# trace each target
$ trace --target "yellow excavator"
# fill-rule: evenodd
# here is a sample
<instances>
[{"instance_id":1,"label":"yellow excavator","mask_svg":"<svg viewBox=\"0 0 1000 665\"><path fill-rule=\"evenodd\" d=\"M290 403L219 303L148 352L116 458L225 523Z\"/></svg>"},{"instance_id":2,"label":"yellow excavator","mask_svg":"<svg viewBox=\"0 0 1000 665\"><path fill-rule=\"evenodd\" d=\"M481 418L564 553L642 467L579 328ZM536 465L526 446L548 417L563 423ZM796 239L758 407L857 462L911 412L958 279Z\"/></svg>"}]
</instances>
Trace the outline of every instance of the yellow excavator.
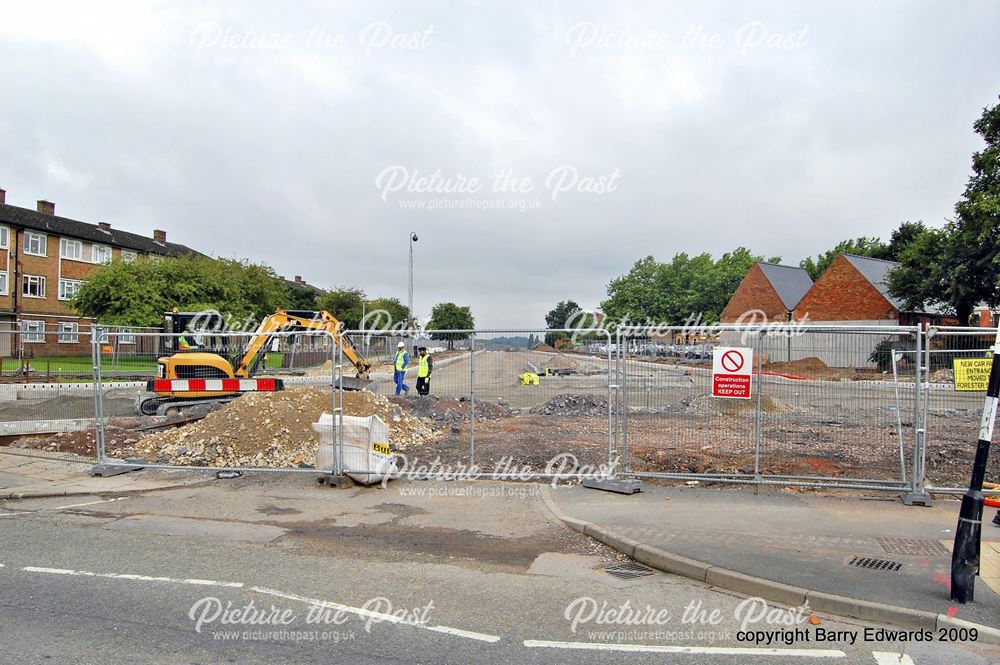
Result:
<instances>
[{"instance_id":1,"label":"yellow excavator","mask_svg":"<svg viewBox=\"0 0 1000 665\"><path fill-rule=\"evenodd\" d=\"M246 392L283 390L283 382L279 379L253 379L264 358L264 351L276 332L300 330L328 332L356 370L356 377L342 377L343 387L350 390L360 390L372 388L374 384L369 378L371 364L357 353L350 341L342 332L342 323L327 311L277 310L262 321L246 346L233 362L215 351L184 350L157 360L158 379L147 381L147 391L136 400L136 412L145 415L162 415L179 408L211 403L227 402ZM196 332L186 334L190 338L197 336Z\"/></svg>"}]
</instances>

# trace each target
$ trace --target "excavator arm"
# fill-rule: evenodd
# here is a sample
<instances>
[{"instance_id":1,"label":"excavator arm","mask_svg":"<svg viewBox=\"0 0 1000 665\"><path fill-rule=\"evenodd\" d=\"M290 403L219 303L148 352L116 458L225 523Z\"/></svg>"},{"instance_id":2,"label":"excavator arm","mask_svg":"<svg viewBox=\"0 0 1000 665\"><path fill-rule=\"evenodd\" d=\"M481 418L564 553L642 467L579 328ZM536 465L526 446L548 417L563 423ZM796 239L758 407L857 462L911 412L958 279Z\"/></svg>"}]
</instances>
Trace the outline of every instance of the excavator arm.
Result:
<instances>
[{"instance_id":1,"label":"excavator arm","mask_svg":"<svg viewBox=\"0 0 1000 665\"><path fill-rule=\"evenodd\" d=\"M249 378L255 361L274 333L281 330L293 329L325 331L331 335L344 354L356 369L358 378L368 379L371 368L371 364L357 353L350 341L343 333L341 322L327 311L318 312L312 317L303 316L278 309L275 313L267 317L262 321L234 371L236 378Z\"/></svg>"}]
</instances>

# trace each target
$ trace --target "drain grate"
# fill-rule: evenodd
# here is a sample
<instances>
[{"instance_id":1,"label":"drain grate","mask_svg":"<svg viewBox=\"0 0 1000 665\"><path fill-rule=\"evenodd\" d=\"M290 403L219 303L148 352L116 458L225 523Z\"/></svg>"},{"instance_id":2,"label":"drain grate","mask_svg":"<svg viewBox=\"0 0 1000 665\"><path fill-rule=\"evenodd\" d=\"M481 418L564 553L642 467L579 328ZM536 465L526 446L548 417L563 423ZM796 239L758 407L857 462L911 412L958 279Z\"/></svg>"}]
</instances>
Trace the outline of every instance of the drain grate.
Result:
<instances>
[{"instance_id":1,"label":"drain grate","mask_svg":"<svg viewBox=\"0 0 1000 665\"><path fill-rule=\"evenodd\" d=\"M855 566L867 569L881 571L890 571L888 572L898 571L902 565L901 563L889 560L870 557L862 557L854 556L849 564Z\"/></svg>"},{"instance_id":2,"label":"drain grate","mask_svg":"<svg viewBox=\"0 0 1000 665\"><path fill-rule=\"evenodd\" d=\"M950 552L944 545L937 541L931 540L912 539L902 538L878 538L877 541L884 550L890 554L910 556L950 556Z\"/></svg>"},{"instance_id":3,"label":"drain grate","mask_svg":"<svg viewBox=\"0 0 1000 665\"><path fill-rule=\"evenodd\" d=\"M620 579L628 580L651 575L655 572L651 569L638 563L630 561L618 564L612 564L604 568L605 572Z\"/></svg>"}]
</instances>

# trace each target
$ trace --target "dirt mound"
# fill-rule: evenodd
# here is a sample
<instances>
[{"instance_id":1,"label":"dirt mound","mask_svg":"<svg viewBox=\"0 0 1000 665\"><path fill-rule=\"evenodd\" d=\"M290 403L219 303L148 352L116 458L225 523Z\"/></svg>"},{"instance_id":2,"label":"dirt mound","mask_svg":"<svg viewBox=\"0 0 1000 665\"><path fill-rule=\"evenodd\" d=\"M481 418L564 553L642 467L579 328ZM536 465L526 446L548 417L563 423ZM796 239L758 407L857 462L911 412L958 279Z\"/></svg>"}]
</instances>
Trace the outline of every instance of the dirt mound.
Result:
<instances>
[{"instance_id":1,"label":"dirt mound","mask_svg":"<svg viewBox=\"0 0 1000 665\"><path fill-rule=\"evenodd\" d=\"M754 396L750 400L738 399L729 399L719 398L708 395L701 395L696 397L684 399L681 403L685 414L706 416L719 415L737 415L754 414L758 397ZM762 411L769 413L777 413L786 412L792 410L789 406L771 396L765 395L760 398Z\"/></svg>"},{"instance_id":2,"label":"dirt mound","mask_svg":"<svg viewBox=\"0 0 1000 665\"><path fill-rule=\"evenodd\" d=\"M437 395L420 396L390 397L390 402L403 408L409 415L420 418L424 418L443 423L457 423L469 421L470 401L466 399ZM518 410L496 403L477 400L475 404L476 421L483 421L509 417L516 415Z\"/></svg>"},{"instance_id":3,"label":"dirt mound","mask_svg":"<svg viewBox=\"0 0 1000 665\"><path fill-rule=\"evenodd\" d=\"M833 368L817 357L808 357L786 362L769 362L764 367L765 371L807 378L820 379L832 379L851 378L853 370Z\"/></svg>"},{"instance_id":4,"label":"dirt mound","mask_svg":"<svg viewBox=\"0 0 1000 665\"><path fill-rule=\"evenodd\" d=\"M937 370L930 374L929 381L932 383L954 383L954 370L949 368Z\"/></svg>"},{"instance_id":5,"label":"dirt mound","mask_svg":"<svg viewBox=\"0 0 1000 665\"><path fill-rule=\"evenodd\" d=\"M571 394L567 393L556 396L544 403L531 409L529 413L539 415L572 416L607 416L609 402L606 396L587 394Z\"/></svg>"},{"instance_id":6,"label":"dirt mound","mask_svg":"<svg viewBox=\"0 0 1000 665\"><path fill-rule=\"evenodd\" d=\"M532 350L536 351L549 352L555 353L558 351L553 347L543 342L532 347Z\"/></svg>"},{"instance_id":7,"label":"dirt mound","mask_svg":"<svg viewBox=\"0 0 1000 665\"><path fill-rule=\"evenodd\" d=\"M317 388L296 388L278 392L247 393L201 420L179 428L150 435L131 446L123 446L116 455L138 457L155 462L197 466L258 466L273 467L304 466L314 464L320 436L311 429L322 413L333 411L330 391ZM407 414L384 397L366 391L344 392L344 415L363 416L378 415L390 428L390 442L395 449L404 449L434 440L438 434L429 424Z\"/></svg>"}]
</instances>

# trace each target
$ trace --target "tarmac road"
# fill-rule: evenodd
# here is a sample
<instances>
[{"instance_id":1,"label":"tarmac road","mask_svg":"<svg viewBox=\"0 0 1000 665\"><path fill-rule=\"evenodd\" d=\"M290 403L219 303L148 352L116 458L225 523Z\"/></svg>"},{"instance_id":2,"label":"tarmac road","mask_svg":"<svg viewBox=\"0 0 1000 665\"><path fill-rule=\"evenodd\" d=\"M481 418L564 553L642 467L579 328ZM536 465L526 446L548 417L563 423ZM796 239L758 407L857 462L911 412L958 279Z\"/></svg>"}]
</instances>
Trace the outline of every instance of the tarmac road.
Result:
<instances>
[{"instance_id":1,"label":"tarmac road","mask_svg":"<svg viewBox=\"0 0 1000 665\"><path fill-rule=\"evenodd\" d=\"M458 488L458 484L398 483L385 490L327 491L320 502L305 478L296 477L174 490L114 501L86 497L9 502L0 507L0 645L0 662L161 663L221 662L612 663L882 663L988 663L997 653L975 645L798 641L769 647L736 640L736 611L745 598L658 573L625 582L600 570L609 553L586 538L547 521L536 497L451 496L438 499L410 496L405 488ZM583 618L589 602L667 612L663 622L626 626ZM718 612L718 623L683 624L682 613L688 605ZM862 624L824 616L818 627L842 636L865 628ZM246 625L230 612L227 624L216 612L228 603L256 623ZM308 611L318 606L327 612L325 626L307 622ZM877 660L874 653L907 654L910 660ZM263 622L261 616L276 617L285 623ZM500 488L504 485L481 483L476 488ZM444 539L420 535L448 532Z\"/></svg>"}]
</instances>

